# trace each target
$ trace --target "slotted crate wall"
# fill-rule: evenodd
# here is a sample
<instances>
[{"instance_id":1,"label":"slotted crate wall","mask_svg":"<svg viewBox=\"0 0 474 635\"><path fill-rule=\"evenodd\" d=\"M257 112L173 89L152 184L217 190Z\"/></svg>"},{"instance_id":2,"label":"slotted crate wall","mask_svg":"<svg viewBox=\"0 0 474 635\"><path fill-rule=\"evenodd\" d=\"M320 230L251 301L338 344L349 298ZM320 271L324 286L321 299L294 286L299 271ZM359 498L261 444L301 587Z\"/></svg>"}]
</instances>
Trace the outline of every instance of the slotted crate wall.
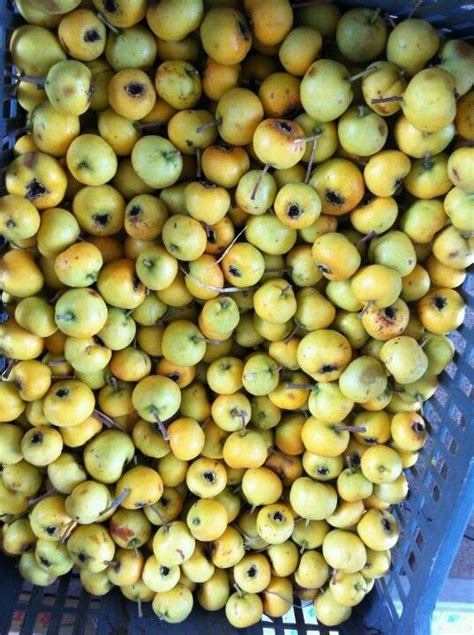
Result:
<instances>
[{"instance_id":1,"label":"slotted crate wall","mask_svg":"<svg viewBox=\"0 0 474 635\"><path fill-rule=\"evenodd\" d=\"M402 528L402 538L393 551L393 567L385 578L377 581L373 591L354 611L350 621L338 627L327 628L317 624L311 607L295 608L281 620L265 620L244 632L256 635L429 635L432 612L470 516L474 487L474 463L472 457L472 434L470 428L473 413L474 325L474 277L471 273L463 287L463 294L469 306L464 324L451 336L456 348L456 357L440 378L441 384L434 396L425 406L424 415L430 426L430 438L415 467L406 472L411 487L407 500L393 510ZM221 635L235 633L221 612L213 614L196 607L191 617L182 624L173 626L158 622L148 606L144 606L144 616L139 619L136 604L128 601L115 589L101 598L93 598L81 588L77 574L64 577L47 589L34 587L22 580L12 559L0 554L0 635L7 635L13 626L23 635L34 633L85 635L134 635L153 633L206 635L218 629ZM455 0L423 1L415 16L427 19L448 36L472 39L474 35L474 4ZM6 77L0 89L2 112L0 123L0 166L4 166L10 158L16 130L25 124L14 97L13 80ZM7 51L10 34L21 21L14 13L13 1L0 0L0 65L12 72ZM380 8L390 15L402 17L411 13L415 1L366 0L358 2L339 0L338 5Z\"/></svg>"}]
</instances>

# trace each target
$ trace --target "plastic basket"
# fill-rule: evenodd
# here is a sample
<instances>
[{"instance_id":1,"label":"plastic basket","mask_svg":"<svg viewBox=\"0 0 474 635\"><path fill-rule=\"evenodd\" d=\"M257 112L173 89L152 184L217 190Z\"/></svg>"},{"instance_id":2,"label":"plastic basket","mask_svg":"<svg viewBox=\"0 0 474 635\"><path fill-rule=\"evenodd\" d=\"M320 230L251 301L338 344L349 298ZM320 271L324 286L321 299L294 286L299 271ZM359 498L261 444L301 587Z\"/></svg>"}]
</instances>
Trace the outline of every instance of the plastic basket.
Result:
<instances>
[{"instance_id":1,"label":"plastic basket","mask_svg":"<svg viewBox=\"0 0 474 635\"><path fill-rule=\"evenodd\" d=\"M469 425L474 409L472 404L474 356L474 276L470 274L462 290L469 306L465 322L452 337L456 350L455 358L440 378L441 384L433 397L426 405L424 413L430 427L430 438L415 467L406 473L411 487L408 499L394 510L404 535L393 552L393 567L385 578L377 581L372 592L354 612L350 620L341 626L329 628L317 624L312 607L296 607L280 620L265 619L259 624L244 631L250 635L429 635L431 619L436 602L453 560L471 513L474 488L474 465ZM114 635L161 633L206 635L217 630L222 635L237 632L226 621L223 613L209 613L196 606L190 618L176 626L159 622L146 605L143 617L138 617L136 604L126 601L116 588L101 598L92 597L81 588L77 574L66 576L48 588L33 587L21 578L13 560L0 553L0 634L83 634ZM415 14L428 20L446 34L470 39L474 37L474 4L456 0L423 1ZM0 167L10 160L16 130L22 123L9 79L0 88L1 105L0 138L8 137L0 151ZM0 0L0 66L9 69L8 44L11 32L22 21L15 15L12 0ZM337 0L341 6L364 6L381 8L392 16L406 16L413 8L414 0L389 1L385 0Z\"/></svg>"}]
</instances>

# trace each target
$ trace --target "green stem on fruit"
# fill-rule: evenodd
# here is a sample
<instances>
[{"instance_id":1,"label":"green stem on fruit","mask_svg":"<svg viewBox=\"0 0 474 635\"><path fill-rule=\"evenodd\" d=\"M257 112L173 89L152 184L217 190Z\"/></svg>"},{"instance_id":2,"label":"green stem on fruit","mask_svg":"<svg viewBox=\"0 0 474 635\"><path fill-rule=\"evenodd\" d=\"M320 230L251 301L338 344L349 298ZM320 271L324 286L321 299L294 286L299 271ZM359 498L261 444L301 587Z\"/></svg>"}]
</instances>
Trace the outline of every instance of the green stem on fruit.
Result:
<instances>
[{"instance_id":1,"label":"green stem on fruit","mask_svg":"<svg viewBox=\"0 0 474 635\"><path fill-rule=\"evenodd\" d=\"M75 522L77 521L71 520L67 525L63 534L60 539L60 544L64 544L67 540L77 525L79 523Z\"/></svg>"},{"instance_id":2,"label":"green stem on fruit","mask_svg":"<svg viewBox=\"0 0 474 635\"><path fill-rule=\"evenodd\" d=\"M347 81L351 82L351 83L358 80L359 79L371 74L380 69L377 68L379 67L374 66L371 68L367 68L364 70L349 77L348 77Z\"/></svg>"},{"instance_id":3,"label":"green stem on fruit","mask_svg":"<svg viewBox=\"0 0 474 635\"><path fill-rule=\"evenodd\" d=\"M375 9L372 15L369 20L369 24L374 24L377 20L378 19L381 12L381 8L376 8L378 9Z\"/></svg>"},{"instance_id":4,"label":"green stem on fruit","mask_svg":"<svg viewBox=\"0 0 474 635\"><path fill-rule=\"evenodd\" d=\"M207 129L211 127L218 126L222 123L222 118L221 118L206 122L200 125L196 128L196 133L199 134L203 132Z\"/></svg>"},{"instance_id":5,"label":"green stem on fruit","mask_svg":"<svg viewBox=\"0 0 474 635\"><path fill-rule=\"evenodd\" d=\"M120 505L126 497L130 494L131 490L131 488L127 487L125 487L122 491L116 498L112 500L108 507L107 507L102 511L100 515L102 515L108 512L112 509L114 509L120 506Z\"/></svg>"},{"instance_id":6,"label":"green stem on fruit","mask_svg":"<svg viewBox=\"0 0 474 635\"><path fill-rule=\"evenodd\" d=\"M233 586L240 597L242 598L244 594L243 592L237 584L234 581Z\"/></svg>"},{"instance_id":7,"label":"green stem on fruit","mask_svg":"<svg viewBox=\"0 0 474 635\"><path fill-rule=\"evenodd\" d=\"M310 523L310 519L305 519L305 522L304 520L305 527L308 527Z\"/></svg>"},{"instance_id":8,"label":"green stem on fruit","mask_svg":"<svg viewBox=\"0 0 474 635\"><path fill-rule=\"evenodd\" d=\"M99 12L97 12L97 16L100 21L116 35L120 35L120 30L116 27L110 24L104 16Z\"/></svg>"},{"instance_id":9,"label":"green stem on fruit","mask_svg":"<svg viewBox=\"0 0 474 635\"><path fill-rule=\"evenodd\" d=\"M335 425L333 429L337 432L342 431L346 431L354 433L365 433L367 430L367 428L363 426L354 426L344 425L340 424L342 425Z\"/></svg>"},{"instance_id":10,"label":"green stem on fruit","mask_svg":"<svg viewBox=\"0 0 474 635\"><path fill-rule=\"evenodd\" d=\"M250 198L251 200L255 200L257 192L265 175L268 171L271 165L267 164L266 164L262 170L252 191Z\"/></svg>"},{"instance_id":11,"label":"green stem on fruit","mask_svg":"<svg viewBox=\"0 0 474 635\"><path fill-rule=\"evenodd\" d=\"M30 507L34 505L40 501L53 495L57 493L58 491L57 489L53 487L42 495L38 497L31 499L28 500L28 506Z\"/></svg>"},{"instance_id":12,"label":"green stem on fruit","mask_svg":"<svg viewBox=\"0 0 474 635\"><path fill-rule=\"evenodd\" d=\"M364 316L368 309L369 309L370 303L368 303L357 313L357 317L360 319Z\"/></svg>"}]
</instances>

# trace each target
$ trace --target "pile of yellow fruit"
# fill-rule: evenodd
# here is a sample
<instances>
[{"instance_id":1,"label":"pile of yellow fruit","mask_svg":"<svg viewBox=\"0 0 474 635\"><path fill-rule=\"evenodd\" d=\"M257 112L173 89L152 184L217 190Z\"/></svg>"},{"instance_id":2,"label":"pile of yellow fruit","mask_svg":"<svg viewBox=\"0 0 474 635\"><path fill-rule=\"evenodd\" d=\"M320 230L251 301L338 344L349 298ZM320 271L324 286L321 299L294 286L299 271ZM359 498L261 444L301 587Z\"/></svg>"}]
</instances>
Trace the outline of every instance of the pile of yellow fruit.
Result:
<instances>
[{"instance_id":1,"label":"pile of yellow fruit","mask_svg":"<svg viewBox=\"0 0 474 635\"><path fill-rule=\"evenodd\" d=\"M116 584L131 601L150 602L158 618L177 623L191 615L194 601L210 611L223 609L234 628L285 614L295 600L314 602L317 619L326 626L340 624L391 566L390 550L399 539L399 527L389 509L407 497L408 483L403 470L414 465L428 437L421 404L436 391L437 377L452 360L454 349L446 335L462 323L466 308L458 290L473 259L474 209L474 49L464 41L445 39L426 21L412 17L394 23L378 10L355 8L343 13L335 4L308 2L293 6L286 0L15 0L26 24L13 31L10 46L17 100L26 113L27 131L15 141L14 157L4 173L7 193L0 199L0 232L7 246L0 260L0 287L8 318L0 326L0 351L7 359L0 386L0 513L2 550L19 558L19 571L32 584L46 586L77 566L83 586L93 595L105 594Z\"/></svg>"}]
</instances>

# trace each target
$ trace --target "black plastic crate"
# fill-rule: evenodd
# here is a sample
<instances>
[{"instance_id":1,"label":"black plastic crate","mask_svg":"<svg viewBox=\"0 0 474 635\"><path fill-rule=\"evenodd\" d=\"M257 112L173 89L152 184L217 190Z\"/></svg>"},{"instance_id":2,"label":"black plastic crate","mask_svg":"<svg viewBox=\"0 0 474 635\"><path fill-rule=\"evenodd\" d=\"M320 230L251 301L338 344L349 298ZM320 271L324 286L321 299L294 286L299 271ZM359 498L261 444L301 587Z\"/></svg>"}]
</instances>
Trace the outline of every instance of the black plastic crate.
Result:
<instances>
[{"instance_id":1,"label":"black plastic crate","mask_svg":"<svg viewBox=\"0 0 474 635\"><path fill-rule=\"evenodd\" d=\"M328 628L317 624L312 607L295 607L282 619L272 620L265 618L261 623L243 631L252 635L429 635L433 611L470 517L474 500L474 463L470 425L473 417L474 319L474 276L471 272L467 278L462 290L468 306L464 324L451 337L456 349L455 358L440 378L440 385L433 398L425 404L424 415L430 427L430 438L415 466L406 472L410 487L408 499L393 510L404 534L393 552L393 566L385 577L376 581L373 591L353 612L351 619L340 626ZM183 624L171 625L158 621L147 604L142 618L138 616L137 605L125 599L116 588L101 598L92 597L82 589L76 573L63 577L48 588L34 587L22 579L13 560L0 553L0 635L8 635L13 627L22 635L34 633L85 635L133 635L156 633L206 635L217 630L222 635L238 632L226 622L223 612L209 614L196 604L191 616ZM447 37L474 38L474 4L458 0L423 0L415 16L427 19ZM0 167L11 159L11 149L24 121L14 97L13 82L6 77L0 89L1 105L0 138L5 140L0 148ZM9 70L8 44L11 33L22 20L15 14L12 0L0 0L0 66ZM342 7L363 6L378 8L395 17L407 16L416 4L415 0L336 0Z\"/></svg>"}]
</instances>

